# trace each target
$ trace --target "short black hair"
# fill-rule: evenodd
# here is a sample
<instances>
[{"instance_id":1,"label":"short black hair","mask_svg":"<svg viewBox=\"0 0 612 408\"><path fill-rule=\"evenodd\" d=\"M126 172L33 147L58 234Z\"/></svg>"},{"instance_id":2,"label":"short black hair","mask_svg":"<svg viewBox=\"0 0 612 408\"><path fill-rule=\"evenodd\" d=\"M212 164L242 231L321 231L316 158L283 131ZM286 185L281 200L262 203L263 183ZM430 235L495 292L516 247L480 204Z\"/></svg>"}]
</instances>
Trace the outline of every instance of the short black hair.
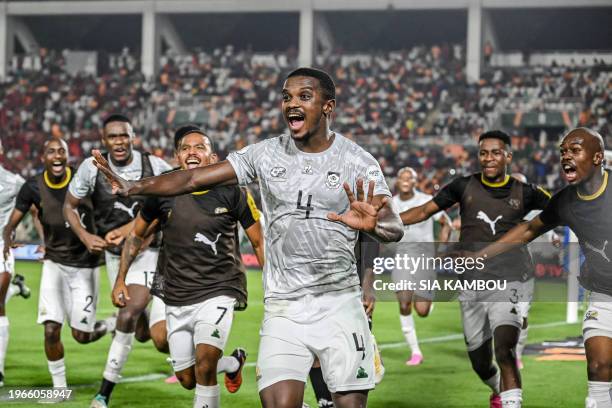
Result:
<instances>
[{"instance_id":1,"label":"short black hair","mask_svg":"<svg viewBox=\"0 0 612 408\"><path fill-rule=\"evenodd\" d=\"M131 125L131 122L129 118L124 115L120 114L111 114L104 119L103 123L103 127L105 127L108 123L115 122L122 122L127 123Z\"/></svg>"},{"instance_id":2,"label":"short black hair","mask_svg":"<svg viewBox=\"0 0 612 408\"><path fill-rule=\"evenodd\" d=\"M207 138L210 143L211 148L212 152L215 152L215 148L214 143L212 137L205 133L199 126L193 124L190 124L179 127L175 132L174 137L174 144L175 150L178 150L179 145L182 139L189 134L193 133L197 133Z\"/></svg>"},{"instance_id":3,"label":"short black hair","mask_svg":"<svg viewBox=\"0 0 612 408\"><path fill-rule=\"evenodd\" d=\"M287 75L286 79L297 76L301 76L310 77L318 79L321 88L326 99L329 100L335 99L335 85L333 80L330 75L326 72L322 70L313 68L304 67L300 67L291 72Z\"/></svg>"},{"instance_id":4,"label":"short black hair","mask_svg":"<svg viewBox=\"0 0 612 408\"><path fill-rule=\"evenodd\" d=\"M506 133L500 130L492 130L481 134L478 141L480 143L482 140L487 139L497 139L502 141L506 146L510 148L511 146L511 140L510 136Z\"/></svg>"}]
</instances>

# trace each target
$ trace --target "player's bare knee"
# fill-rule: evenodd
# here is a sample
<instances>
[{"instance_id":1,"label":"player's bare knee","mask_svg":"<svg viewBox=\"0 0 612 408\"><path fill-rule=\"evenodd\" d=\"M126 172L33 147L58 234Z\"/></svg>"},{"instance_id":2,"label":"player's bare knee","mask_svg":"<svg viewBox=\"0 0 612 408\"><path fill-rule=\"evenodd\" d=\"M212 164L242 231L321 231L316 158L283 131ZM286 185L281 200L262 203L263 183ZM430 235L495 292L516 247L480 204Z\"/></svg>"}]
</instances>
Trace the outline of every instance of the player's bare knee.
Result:
<instances>
[{"instance_id":1,"label":"player's bare knee","mask_svg":"<svg viewBox=\"0 0 612 408\"><path fill-rule=\"evenodd\" d=\"M193 371L193 369L189 370L185 370L177 372L175 374L180 383L182 387L188 390L191 390L195 388L196 384L196 380Z\"/></svg>"},{"instance_id":2,"label":"player's bare knee","mask_svg":"<svg viewBox=\"0 0 612 408\"><path fill-rule=\"evenodd\" d=\"M426 302L417 302L414 307L417 313L420 317L426 317L429 315L431 308L431 304Z\"/></svg>"},{"instance_id":3,"label":"player's bare knee","mask_svg":"<svg viewBox=\"0 0 612 408\"><path fill-rule=\"evenodd\" d=\"M196 361L195 369L197 378L205 384L202 385L214 385L216 381L217 361L210 358L206 358Z\"/></svg>"},{"instance_id":4,"label":"player's bare knee","mask_svg":"<svg viewBox=\"0 0 612 408\"><path fill-rule=\"evenodd\" d=\"M90 342L91 342L91 334L86 332L81 331L73 328L72 331L72 335L75 341L76 341L81 344L86 344Z\"/></svg>"},{"instance_id":5,"label":"player's bare knee","mask_svg":"<svg viewBox=\"0 0 612 408\"><path fill-rule=\"evenodd\" d=\"M302 401L297 401L295 397L286 393L280 395L276 395L271 398L262 399L262 406L265 408L302 408Z\"/></svg>"},{"instance_id":6,"label":"player's bare knee","mask_svg":"<svg viewBox=\"0 0 612 408\"><path fill-rule=\"evenodd\" d=\"M60 342L61 336L61 327L62 327L59 323L51 322L46 322L44 325L44 334L45 342L49 344L54 344Z\"/></svg>"},{"instance_id":7,"label":"player's bare knee","mask_svg":"<svg viewBox=\"0 0 612 408\"><path fill-rule=\"evenodd\" d=\"M168 342L165 336L163 336L158 333L152 331L150 334L154 345L159 352L165 353L169 353L169 347Z\"/></svg>"},{"instance_id":8,"label":"player's bare knee","mask_svg":"<svg viewBox=\"0 0 612 408\"><path fill-rule=\"evenodd\" d=\"M612 362L604 358L589 358L587 362L587 366L588 378L591 381L599 381L606 382L610 381L611 377L612 366Z\"/></svg>"},{"instance_id":9,"label":"player's bare knee","mask_svg":"<svg viewBox=\"0 0 612 408\"><path fill-rule=\"evenodd\" d=\"M167 338L167 334L166 325L165 321L161 321L154 324L150 329L150 336L157 350L163 353L169 353L169 347Z\"/></svg>"},{"instance_id":10,"label":"player's bare knee","mask_svg":"<svg viewBox=\"0 0 612 408\"><path fill-rule=\"evenodd\" d=\"M412 308L411 301L401 301L399 302L400 308L400 314L405 316L411 314Z\"/></svg>"}]
</instances>

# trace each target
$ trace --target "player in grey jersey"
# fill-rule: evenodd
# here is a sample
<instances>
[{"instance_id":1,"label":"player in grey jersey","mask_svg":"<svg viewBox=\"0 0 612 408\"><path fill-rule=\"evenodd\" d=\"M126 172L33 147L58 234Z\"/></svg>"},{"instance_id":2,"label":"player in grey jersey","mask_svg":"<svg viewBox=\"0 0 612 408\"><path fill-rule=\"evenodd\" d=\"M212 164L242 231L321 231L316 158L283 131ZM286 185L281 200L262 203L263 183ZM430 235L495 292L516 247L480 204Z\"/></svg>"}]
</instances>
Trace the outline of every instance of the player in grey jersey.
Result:
<instances>
[{"instance_id":1,"label":"player in grey jersey","mask_svg":"<svg viewBox=\"0 0 612 408\"><path fill-rule=\"evenodd\" d=\"M264 283L265 311L257 367L257 378L261 401L264 407L296 407L302 404L305 381L315 356L320 360L324 378L330 389L336 407L366 406L368 390L374 387L373 349L366 316L362 305L353 249L359 231L363 231L382 241L398 241L404 233L400 219L390 200L390 193L378 163L371 155L341 135L329 130L329 123L335 107L335 87L331 78L322 71L301 67L289 74L282 89L282 111L290 132L247 147L229 155L228 160L202 168L172 173L139 181L127 181L115 174L101 155L93 151L99 167L111 182L114 192L122 194L178 195L222 184L245 184L258 180L262 194L262 205L266 221Z\"/></svg>"},{"instance_id":2,"label":"player in grey jersey","mask_svg":"<svg viewBox=\"0 0 612 408\"><path fill-rule=\"evenodd\" d=\"M9 337L9 321L5 309L5 304L13 295L18 294L26 298L30 296L30 292L23 282L23 277L17 274L11 283L12 274L14 274L14 260L12 252L8 252L5 256L4 251L0 250L0 388L4 384L4 365ZM10 215L14 207L17 194L19 190L25 181L20 175L10 172L0 165L0 231L7 223ZM4 242L0 235L0 248L4 248ZM0 157L3 153L2 145L0 142Z\"/></svg>"}]
</instances>

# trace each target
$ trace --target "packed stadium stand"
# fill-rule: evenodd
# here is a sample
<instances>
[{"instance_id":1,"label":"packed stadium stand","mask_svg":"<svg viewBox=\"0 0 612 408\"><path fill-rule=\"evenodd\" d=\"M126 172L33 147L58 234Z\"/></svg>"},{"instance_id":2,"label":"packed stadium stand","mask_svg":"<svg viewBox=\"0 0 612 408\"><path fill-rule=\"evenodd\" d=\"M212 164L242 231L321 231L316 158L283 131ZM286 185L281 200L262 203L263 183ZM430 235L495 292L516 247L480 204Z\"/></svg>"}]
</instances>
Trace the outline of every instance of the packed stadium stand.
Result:
<instances>
[{"instance_id":1,"label":"packed stadium stand","mask_svg":"<svg viewBox=\"0 0 612 408\"><path fill-rule=\"evenodd\" d=\"M409 165L423 171L423 190L433 191L452 176L473 170L476 163L473 151L475 138L486 129L501 126L514 135L515 170L525 173L529 179L553 189L559 186L557 140L563 128L576 124L592 127L610 139L612 67L596 60L590 65L507 67L489 67L477 83L466 81L464 46L443 44L379 53L334 52L317 58L316 64L334 74L338 89L338 106L334 128L370 149L379 160L386 174L392 177L400 167ZM180 56L169 53L162 57L158 76L148 81L139 71L139 58L127 51L99 59L97 74L69 73L66 66L67 52L40 50L39 54L14 57L8 78L0 86L0 118L7 166L29 176L37 172L39 152L36 148L48 134L68 140L72 160L77 163L94 147L99 147L99 128L104 117L113 112L124 112L132 118L139 139L137 144L159 156L172 158L171 134L178 125L189 122L203 124L214 138L222 157L230 151L284 131L279 102L282 76L298 64L290 53L259 54L227 46L210 52L196 51ZM554 122L549 133L529 134L527 120Z\"/></svg>"}]
</instances>

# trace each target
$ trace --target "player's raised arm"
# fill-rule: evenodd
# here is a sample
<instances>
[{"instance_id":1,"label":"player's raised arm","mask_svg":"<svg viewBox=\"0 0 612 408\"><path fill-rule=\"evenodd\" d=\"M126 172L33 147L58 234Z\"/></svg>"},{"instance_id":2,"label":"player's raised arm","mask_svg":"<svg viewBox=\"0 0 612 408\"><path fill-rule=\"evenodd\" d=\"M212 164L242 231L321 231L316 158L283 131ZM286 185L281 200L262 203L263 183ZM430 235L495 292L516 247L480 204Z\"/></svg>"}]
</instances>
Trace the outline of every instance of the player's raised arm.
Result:
<instances>
[{"instance_id":1,"label":"player's raised arm","mask_svg":"<svg viewBox=\"0 0 612 408\"><path fill-rule=\"evenodd\" d=\"M357 179L357 197L353 194L348 183L344 182L344 188L349 200L350 208L346 213L340 215L336 213L329 213L327 218L333 221L341 222L354 229L366 232L378 240L384 242L397 242L403 237L403 227L397 210L393 205L388 196L384 195L373 196L375 182L371 181L369 185L367 197L364 197L363 179Z\"/></svg>"},{"instance_id":2,"label":"player's raised arm","mask_svg":"<svg viewBox=\"0 0 612 408\"><path fill-rule=\"evenodd\" d=\"M399 214L403 225L410 225L418 223L423 221L427 219L435 214L441 210L439 206L432 200L431 200L426 203L422 205L412 208Z\"/></svg>"},{"instance_id":3,"label":"player's raised arm","mask_svg":"<svg viewBox=\"0 0 612 408\"><path fill-rule=\"evenodd\" d=\"M501 237L500 239L477 252L474 257L485 257L490 258L501 254L516 246L512 244L518 244L522 245L530 242L539 236L550 230L553 226L548 226L541 221L539 214L530 221L519 224L514 227Z\"/></svg>"},{"instance_id":4,"label":"player's raised arm","mask_svg":"<svg viewBox=\"0 0 612 408\"><path fill-rule=\"evenodd\" d=\"M188 170L181 170L143 179L136 181L129 181L122 178L112 171L108 163L98 150L93 150L91 154L95 157L94 164L106 176L113 188L113 193L125 196L138 195L174 196L210 188L219 185L239 184L233 167L227 160L207 166Z\"/></svg>"}]
</instances>

